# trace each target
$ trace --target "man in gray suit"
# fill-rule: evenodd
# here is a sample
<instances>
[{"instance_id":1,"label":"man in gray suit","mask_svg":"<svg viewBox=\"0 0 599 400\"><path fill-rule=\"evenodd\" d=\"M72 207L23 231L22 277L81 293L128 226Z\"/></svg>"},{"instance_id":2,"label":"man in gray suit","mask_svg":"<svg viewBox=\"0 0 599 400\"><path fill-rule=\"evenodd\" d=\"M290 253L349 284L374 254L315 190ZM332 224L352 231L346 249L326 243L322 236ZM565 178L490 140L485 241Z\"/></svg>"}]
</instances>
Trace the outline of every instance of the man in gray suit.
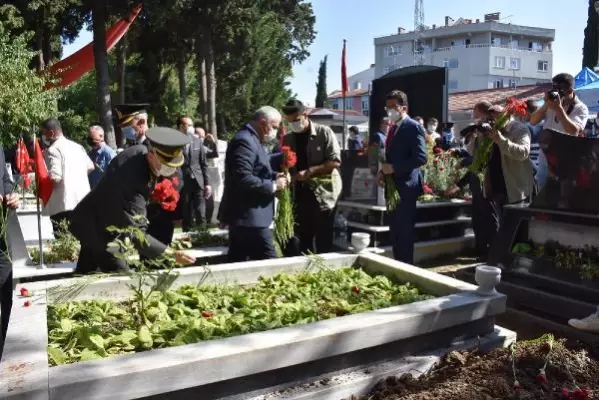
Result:
<instances>
[{"instance_id":1,"label":"man in gray suit","mask_svg":"<svg viewBox=\"0 0 599 400\"><path fill-rule=\"evenodd\" d=\"M184 180L181 195L182 227L184 231L189 231L195 226L206 224L206 199L211 198L212 192L207 172L206 152L201 140L194 135L194 129L193 122L189 116L182 116L178 118L177 125L179 131L188 135L191 141L184 149L184 163L182 167L183 176Z\"/></svg>"}]
</instances>

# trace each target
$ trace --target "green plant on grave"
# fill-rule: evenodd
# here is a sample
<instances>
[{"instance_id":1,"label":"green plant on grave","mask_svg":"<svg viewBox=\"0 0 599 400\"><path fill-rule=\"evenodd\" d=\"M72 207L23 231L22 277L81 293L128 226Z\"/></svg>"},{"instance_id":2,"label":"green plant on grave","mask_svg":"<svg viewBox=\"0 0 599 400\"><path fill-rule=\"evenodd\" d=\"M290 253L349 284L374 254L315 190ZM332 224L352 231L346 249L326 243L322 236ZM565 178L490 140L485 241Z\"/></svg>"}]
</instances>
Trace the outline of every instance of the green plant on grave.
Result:
<instances>
[{"instance_id":1,"label":"green plant on grave","mask_svg":"<svg viewBox=\"0 0 599 400\"><path fill-rule=\"evenodd\" d=\"M44 264L54 264L64 262L77 261L80 249L80 244L74 235L71 234L68 221L64 220L59 222L55 240L48 244L48 250L44 250ZM29 253L32 260L35 264L39 264L40 259L39 254L39 247L29 248Z\"/></svg>"}]
</instances>

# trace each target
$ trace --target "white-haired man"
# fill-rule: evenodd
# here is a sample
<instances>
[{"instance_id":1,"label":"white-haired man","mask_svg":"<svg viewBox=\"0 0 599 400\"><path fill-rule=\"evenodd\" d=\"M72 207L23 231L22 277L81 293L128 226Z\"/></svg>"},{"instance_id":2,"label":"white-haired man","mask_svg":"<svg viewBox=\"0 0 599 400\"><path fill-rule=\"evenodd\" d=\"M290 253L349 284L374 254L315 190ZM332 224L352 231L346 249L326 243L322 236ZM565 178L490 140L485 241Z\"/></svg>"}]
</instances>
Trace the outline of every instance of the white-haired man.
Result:
<instances>
[{"instance_id":1,"label":"white-haired man","mask_svg":"<svg viewBox=\"0 0 599 400\"><path fill-rule=\"evenodd\" d=\"M281 115L274 107L264 106L255 112L252 121L236 134L228 144L225 162L225 173L224 192L219 211L219 221L229 226L229 247L228 258L230 262L267 259L276 257L272 233L270 229L274 215L274 196L276 192L287 187L289 183L285 175L274 173L270 165L270 159L263 145L266 140L275 138L282 119Z\"/></svg>"},{"instance_id":2,"label":"white-haired man","mask_svg":"<svg viewBox=\"0 0 599 400\"><path fill-rule=\"evenodd\" d=\"M104 131L102 127L98 125L92 125L89 129L87 142L91 149L88 155L94 164L94 169L88 176L91 189L94 188L104 175L105 171L112 159L116 156L116 152L105 143L104 136Z\"/></svg>"}]
</instances>

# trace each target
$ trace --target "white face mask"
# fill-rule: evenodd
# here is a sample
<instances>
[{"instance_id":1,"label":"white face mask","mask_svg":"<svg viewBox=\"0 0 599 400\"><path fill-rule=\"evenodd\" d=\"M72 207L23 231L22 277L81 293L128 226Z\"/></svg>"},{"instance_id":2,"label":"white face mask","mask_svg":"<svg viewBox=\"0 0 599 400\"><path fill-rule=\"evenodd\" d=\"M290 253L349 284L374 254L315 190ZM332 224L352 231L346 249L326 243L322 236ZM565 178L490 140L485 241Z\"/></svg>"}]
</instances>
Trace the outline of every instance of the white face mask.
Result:
<instances>
[{"instance_id":1,"label":"white face mask","mask_svg":"<svg viewBox=\"0 0 599 400\"><path fill-rule=\"evenodd\" d=\"M132 126L128 126L121 128L121 130L127 140L134 141L138 140L137 139L137 134L135 130Z\"/></svg>"},{"instance_id":2,"label":"white face mask","mask_svg":"<svg viewBox=\"0 0 599 400\"><path fill-rule=\"evenodd\" d=\"M52 140L48 139L47 137L42 135L42 137L41 138L43 143L44 143L46 147L50 147L52 143Z\"/></svg>"},{"instance_id":3,"label":"white face mask","mask_svg":"<svg viewBox=\"0 0 599 400\"><path fill-rule=\"evenodd\" d=\"M271 128L268 133L267 138L268 141L272 141L276 140L277 136L277 134L278 130L274 128Z\"/></svg>"},{"instance_id":4,"label":"white face mask","mask_svg":"<svg viewBox=\"0 0 599 400\"><path fill-rule=\"evenodd\" d=\"M291 128L292 132L298 133L303 132L304 128L303 122L301 119L291 123Z\"/></svg>"},{"instance_id":5,"label":"white face mask","mask_svg":"<svg viewBox=\"0 0 599 400\"><path fill-rule=\"evenodd\" d=\"M427 131L430 133L432 133L436 131L437 127L438 126L434 124L430 124L428 125L427 126Z\"/></svg>"},{"instance_id":6,"label":"white face mask","mask_svg":"<svg viewBox=\"0 0 599 400\"><path fill-rule=\"evenodd\" d=\"M187 134L189 135L193 135L195 131L194 132L194 127L190 126L192 127L188 127L187 130Z\"/></svg>"},{"instance_id":7,"label":"white face mask","mask_svg":"<svg viewBox=\"0 0 599 400\"><path fill-rule=\"evenodd\" d=\"M402 116L399 111L395 110L388 110L388 118L391 120L396 122L402 119Z\"/></svg>"}]
</instances>

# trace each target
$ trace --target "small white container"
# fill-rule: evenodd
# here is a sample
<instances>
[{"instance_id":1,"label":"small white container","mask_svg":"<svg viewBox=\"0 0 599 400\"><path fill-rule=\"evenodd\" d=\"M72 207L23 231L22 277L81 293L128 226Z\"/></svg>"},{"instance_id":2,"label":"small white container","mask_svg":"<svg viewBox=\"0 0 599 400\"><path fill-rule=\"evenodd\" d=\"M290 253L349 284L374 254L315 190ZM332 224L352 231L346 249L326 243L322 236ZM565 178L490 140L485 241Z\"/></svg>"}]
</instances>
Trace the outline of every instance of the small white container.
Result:
<instances>
[{"instance_id":1,"label":"small white container","mask_svg":"<svg viewBox=\"0 0 599 400\"><path fill-rule=\"evenodd\" d=\"M356 253L359 253L363 251L369 246L370 242L370 235L369 233L359 232L353 232L351 238L351 243L353 247L353 251Z\"/></svg>"},{"instance_id":2,"label":"small white container","mask_svg":"<svg viewBox=\"0 0 599 400\"><path fill-rule=\"evenodd\" d=\"M495 288L499 283L501 279L501 269L497 267L483 265L476 267L475 275L475 282L479 285L476 291L476 293L482 296L489 296L497 294L497 292Z\"/></svg>"}]
</instances>

